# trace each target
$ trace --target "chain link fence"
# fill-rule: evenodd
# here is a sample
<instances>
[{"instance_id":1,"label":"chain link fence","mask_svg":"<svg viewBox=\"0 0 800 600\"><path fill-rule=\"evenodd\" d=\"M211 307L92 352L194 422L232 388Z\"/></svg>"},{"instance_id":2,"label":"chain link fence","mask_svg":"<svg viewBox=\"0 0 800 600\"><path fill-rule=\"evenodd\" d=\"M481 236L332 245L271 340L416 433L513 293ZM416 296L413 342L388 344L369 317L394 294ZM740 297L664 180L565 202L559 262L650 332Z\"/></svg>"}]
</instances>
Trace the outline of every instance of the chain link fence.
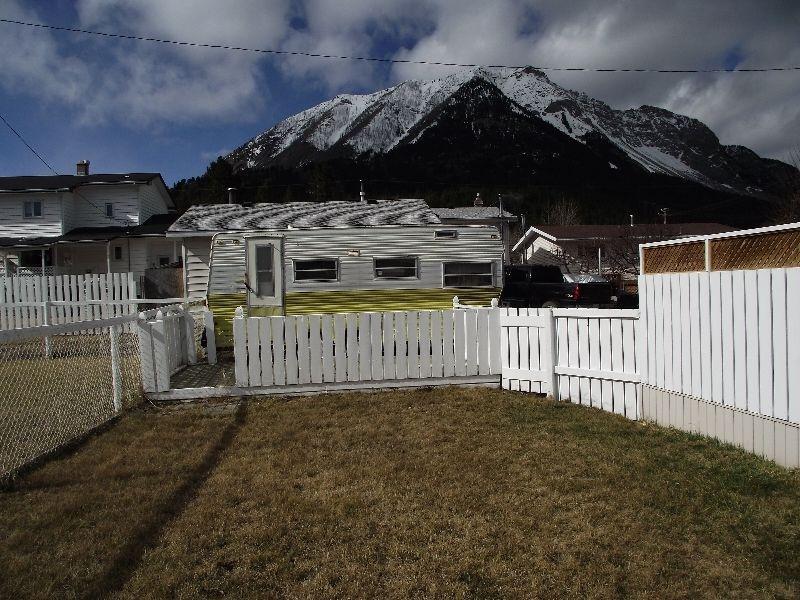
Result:
<instances>
[{"instance_id":1,"label":"chain link fence","mask_svg":"<svg viewBox=\"0 0 800 600\"><path fill-rule=\"evenodd\" d=\"M131 323L110 324L106 321L48 327L48 337L33 329L0 333L0 480L7 479L23 466L85 434L143 399L140 375L139 339Z\"/></svg>"}]
</instances>

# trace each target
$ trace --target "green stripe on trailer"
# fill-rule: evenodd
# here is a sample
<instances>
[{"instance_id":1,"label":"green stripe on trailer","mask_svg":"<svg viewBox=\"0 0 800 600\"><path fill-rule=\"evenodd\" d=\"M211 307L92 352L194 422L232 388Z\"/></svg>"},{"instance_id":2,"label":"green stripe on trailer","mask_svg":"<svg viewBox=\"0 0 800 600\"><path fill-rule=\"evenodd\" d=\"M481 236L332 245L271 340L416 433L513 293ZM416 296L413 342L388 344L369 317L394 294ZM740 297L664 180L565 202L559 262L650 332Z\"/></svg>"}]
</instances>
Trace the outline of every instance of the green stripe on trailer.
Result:
<instances>
[{"instance_id":1,"label":"green stripe on trailer","mask_svg":"<svg viewBox=\"0 0 800 600\"><path fill-rule=\"evenodd\" d=\"M492 299L499 297L500 288L428 288L422 289L351 290L341 291L316 291L287 293L285 297L285 311L280 307L247 307L247 295L243 293L221 294L209 294L208 305L214 316L218 347L231 347L233 342L232 323L236 307L244 306L245 316L268 316L365 312L382 312L416 310L442 310L452 308L452 297L457 295L462 305L489 306Z\"/></svg>"}]
</instances>

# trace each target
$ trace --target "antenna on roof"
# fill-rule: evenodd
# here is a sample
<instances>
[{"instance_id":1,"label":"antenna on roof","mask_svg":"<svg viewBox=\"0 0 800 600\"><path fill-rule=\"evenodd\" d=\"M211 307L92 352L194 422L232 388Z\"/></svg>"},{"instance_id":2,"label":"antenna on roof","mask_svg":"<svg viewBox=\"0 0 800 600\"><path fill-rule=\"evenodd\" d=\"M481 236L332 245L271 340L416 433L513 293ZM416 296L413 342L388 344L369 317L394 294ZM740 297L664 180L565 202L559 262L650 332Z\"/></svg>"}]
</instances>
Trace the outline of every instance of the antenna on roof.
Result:
<instances>
[{"instance_id":1,"label":"antenna on roof","mask_svg":"<svg viewBox=\"0 0 800 600\"><path fill-rule=\"evenodd\" d=\"M363 180L360 179L360 202L366 202Z\"/></svg>"}]
</instances>

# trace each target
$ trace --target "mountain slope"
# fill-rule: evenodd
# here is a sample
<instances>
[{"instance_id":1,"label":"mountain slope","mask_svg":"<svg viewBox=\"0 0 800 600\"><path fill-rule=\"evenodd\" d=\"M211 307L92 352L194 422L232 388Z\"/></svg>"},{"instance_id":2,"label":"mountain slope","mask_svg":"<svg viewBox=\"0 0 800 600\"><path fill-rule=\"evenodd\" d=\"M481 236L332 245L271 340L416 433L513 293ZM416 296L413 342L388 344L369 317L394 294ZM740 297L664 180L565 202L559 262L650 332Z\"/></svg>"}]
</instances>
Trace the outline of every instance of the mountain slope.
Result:
<instances>
[{"instance_id":1,"label":"mountain slope","mask_svg":"<svg viewBox=\"0 0 800 600\"><path fill-rule=\"evenodd\" d=\"M478 168L491 179L506 180L510 174L556 183L563 177L582 178L588 182L620 181L621 172L646 178L648 174L677 178L718 190L753 196L766 196L774 192L791 167L778 161L763 159L745 147L721 145L715 134L700 121L651 106L620 111L586 95L559 87L536 69L466 69L433 81L409 81L368 95L341 95L286 119L234 151L227 159L238 169L299 168L330 161L380 164L382 171L392 173L416 161L426 161L432 173L452 170L452 182ZM483 162L482 166L465 164L461 158Z\"/></svg>"}]
</instances>

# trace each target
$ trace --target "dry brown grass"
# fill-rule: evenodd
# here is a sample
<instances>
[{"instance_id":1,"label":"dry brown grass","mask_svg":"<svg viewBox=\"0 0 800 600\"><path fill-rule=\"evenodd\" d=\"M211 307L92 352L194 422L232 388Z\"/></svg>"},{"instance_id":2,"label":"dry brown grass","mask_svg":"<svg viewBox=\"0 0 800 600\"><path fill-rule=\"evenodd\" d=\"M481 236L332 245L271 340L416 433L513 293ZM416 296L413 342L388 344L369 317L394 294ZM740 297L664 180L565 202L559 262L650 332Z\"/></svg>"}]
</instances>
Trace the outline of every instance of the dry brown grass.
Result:
<instances>
[{"instance_id":1,"label":"dry brown grass","mask_svg":"<svg viewBox=\"0 0 800 600\"><path fill-rule=\"evenodd\" d=\"M92 596L105 592L126 598L175 596L338 597L725 596L797 596L800 573L800 476L715 442L632 422L597 411L539 399L529 395L485 389L440 390L256 400L237 412L223 407L213 415L207 408L135 412L67 457L49 463L0 495L0 596Z\"/></svg>"}]
</instances>

